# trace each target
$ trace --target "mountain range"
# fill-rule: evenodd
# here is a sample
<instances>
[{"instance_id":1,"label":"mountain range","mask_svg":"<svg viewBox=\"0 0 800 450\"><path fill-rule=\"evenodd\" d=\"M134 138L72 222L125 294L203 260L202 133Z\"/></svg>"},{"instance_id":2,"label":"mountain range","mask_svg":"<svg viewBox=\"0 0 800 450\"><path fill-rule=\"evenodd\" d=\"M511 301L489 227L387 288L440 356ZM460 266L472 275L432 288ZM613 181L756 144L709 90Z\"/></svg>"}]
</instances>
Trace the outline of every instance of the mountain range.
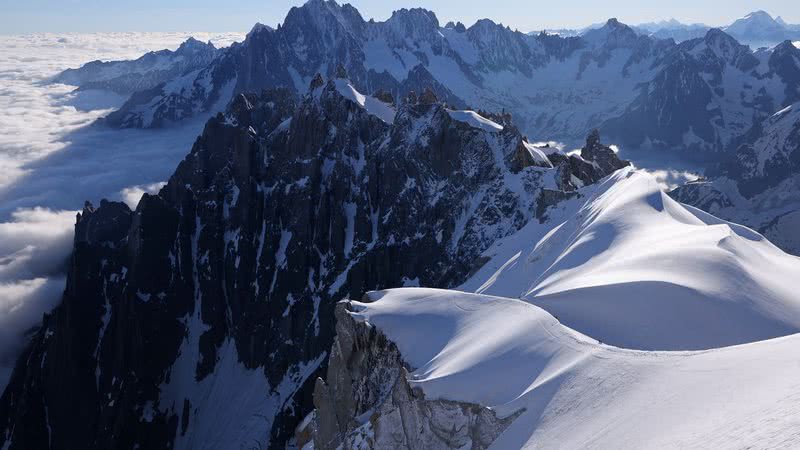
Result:
<instances>
[{"instance_id":1,"label":"mountain range","mask_svg":"<svg viewBox=\"0 0 800 450\"><path fill-rule=\"evenodd\" d=\"M639 34L660 39L672 39L677 43L703 37L711 28L719 28L732 36L740 42L756 49L760 47L772 47L786 40L800 40L800 25L788 24L779 16L774 18L768 13L762 10L757 10L725 26L714 27L700 23L683 23L675 19L664 20L633 25L630 26ZM600 23L591 25L582 29L567 29L545 30L548 34L557 34L563 36L580 36L593 29L600 28L604 25ZM530 34L538 34L537 31Z\"/></svg>"},{"instance_id":2,"label":"mountain range","mask_svg":"<svg viewBox=\"0 0 800 450\"><path fill-rule=\"evenodd\" d=\"M187 71L157 86L133 93L124 105L105 119L108 125L122 127L162 127L199 114L211 114L223 108L235 94L283 86L300 95L317 72L332 77L338 64L345 67L356 88L369 94L382 90L399 97L428 88L452 106L512 113L519 128L535 140L552 139L576 146L591 129L601 127L608 139L631 148L649 148L679 152L701 161L715 158L709 155L722 151L760 121L798 99L800 50L787 41L768 51L753 51L722 31L712 28L702 37L679 43L642 35L614 19L577 37L524 34L484 19L467 28L459 24L442 27L433 13L423 9L398 10L385 22L365 21L354 7L321 0L314 0L291 10L279 28L256 25L243 42L221 50L207 67Z\"/></svg>"},{"instance_id":3,"label":"mountain range","mask_svg":"<svg viewBox=\"0 0 800 450\"><path fill-rule=\"evenodd\" d=\"M789 41L756 52L719 28L682 42L645 35L615 19L577 36L527 35L488 20L441 25L432 11L402 8L384 22L366 21L353 6L314 0L291 10L280 27L256 25L242 42L221 49L191 39L175 51L153 52L133 61L95 62L61 74L52 81L130 94L128 101L99 124L124 128L167 128L189 117L210 117L185 158L157 194L144 193L134 209L121 202L86 203L78 215L63 299L33 334L0 398L0 449L207 448L438 448L796 446L796 335L800 328L800 301L791 283L800 273L800 246L800 50ZM666 193L653 177L620 157L614 143L704 162L705 177Z\"/></svg>"},{"instance_id":4,"label":"mountain range","mask_svg":"<svg viewBox=\"0 0 800 450\"><path fill-rule=\"evenodd\" d=\"M67 69L56 76L52 81L70 85L77 85L83 90L105 90L129 95L135 92L148 90L191 71L202 69L213 61L219 52L210 42L205 44L190 37L174 51L164 50L148 53L135 60L129 61L105 61L96 60L85 64L78 69Z\"/></svg>"}]
</instances>

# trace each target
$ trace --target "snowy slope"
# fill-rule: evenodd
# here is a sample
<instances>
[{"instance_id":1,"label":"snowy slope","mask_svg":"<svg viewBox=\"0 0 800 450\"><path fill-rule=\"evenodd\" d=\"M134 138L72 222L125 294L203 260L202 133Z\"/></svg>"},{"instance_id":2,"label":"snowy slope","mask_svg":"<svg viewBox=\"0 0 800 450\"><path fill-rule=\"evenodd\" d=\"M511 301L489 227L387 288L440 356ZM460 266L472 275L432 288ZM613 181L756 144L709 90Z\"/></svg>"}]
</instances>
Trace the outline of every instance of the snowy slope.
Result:
<instances>
[{"instance_id":1,"label":"snowy slope","mask_svg":"<svg viewBox=\"0 0 800 450\"><path fill-rule=\"evenodd\" d=\"M800 443L797 431L800 421L800 364L800 335L743 345L698 352L649 352L619 349L599 343L564 326L547 312L524 301L441 290L407 288L374 293L370 296L374 303L352 302L355 320L368 322L393 341L412 370L408 377L410 386L422 389L427 399L443 399L487 405L501 417L523 411L488 448L493 449L532 448L758 448L794 447Z\"/></svg>"},{"instance_id":2,"label":"snowy slope","mask_svg":"<svg viewBox=\"0 0 800 450\"><path fill-rule=\"evenodd\" d=\"M800 278L800 259L784 253L757 233L745 227L724 222L697 209L682 205L667 196L650 175L630 169L622 169L595 187L582 189L583 197L551 212L551 219L561 224L550 230L536 223L529 224L519 232L498 243L483 255L493 258L459 289L524 299L549 311L565 324L606 343L627 348L667 350L704 349L744 343L789 334L800 330L800 296L788 281Z\"/></svg>"},{"instance_id":3,"label":"snowy slope","mask_svg":"<svg viewBox=\"0 0 800 450\"><path fill-rule=\"evenodd\" d=\"M362 94L356 90L348 80L344 79L335 79L335 83L337 90L342 96L364 108L368 113L377 117L389 125L393 123L396 112L392 105L385 103L374 97Z\"/></svg>"},{"instance_id":4,"label":"snowy slope","mask_svg":"<svg viewBox=\"0 0 800 450\"><path fill-rule=\"evenodd\" d=\"M474 111L466 110L447 110L448 114L455 120L469 124L473 128L481 129L488 132L495 132L504 130L502 126L490 120L485 118Z\"/></svg>"}]
</instances>

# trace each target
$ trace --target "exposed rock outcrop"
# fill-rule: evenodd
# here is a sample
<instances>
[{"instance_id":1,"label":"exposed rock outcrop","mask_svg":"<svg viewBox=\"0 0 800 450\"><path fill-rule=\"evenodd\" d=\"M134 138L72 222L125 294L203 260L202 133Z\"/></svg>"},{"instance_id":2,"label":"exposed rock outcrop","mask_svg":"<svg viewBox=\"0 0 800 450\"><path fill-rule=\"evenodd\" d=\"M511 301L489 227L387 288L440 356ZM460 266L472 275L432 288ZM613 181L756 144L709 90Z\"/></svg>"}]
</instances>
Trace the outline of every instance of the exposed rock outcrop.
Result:
<instances>
[{"instance_id":1,"label":"exposed rock outcrop","mask_svg":"<svg viewBox=\"0 0 800 450\"><path fill-rule=\"evenodd\" d=\"M345 301L338 304L335 311L336 332L325 380L317 379L314 392L314 410L295 432L299 447L312 441L315 449L330 450L338 448L359 449L462 449L481 450L487 448L522 411L501 419L491 409L478 405L454 401L426 399L423 392L409 384L409 371L413 369L406 364L396 346L374 327L367 323L355 320L349 313L350 303Z\"/></svg>"}]
</instances>

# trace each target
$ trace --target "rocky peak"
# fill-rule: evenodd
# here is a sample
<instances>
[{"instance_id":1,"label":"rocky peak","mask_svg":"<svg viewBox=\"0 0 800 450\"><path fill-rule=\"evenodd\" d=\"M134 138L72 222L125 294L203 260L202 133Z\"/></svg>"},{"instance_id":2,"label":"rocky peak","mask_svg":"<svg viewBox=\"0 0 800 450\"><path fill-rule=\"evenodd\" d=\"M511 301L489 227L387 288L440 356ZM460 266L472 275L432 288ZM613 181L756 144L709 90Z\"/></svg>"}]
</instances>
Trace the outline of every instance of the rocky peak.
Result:
<instances>
[{"instance_id":1,"label":"rocky peak","mask_svg":"<svg viewBox=\"0 0 800 450\"><path fill-rule=\"evenodd\" d=\"M796 55L800 54L800 48L794 45L794 43L790 40L784 40L773 48L773 53L787 53ZM800 64L800 62L797 63Z\"/></svg>"},{"instance_id":2,"label":"rocky peak","mask_svg":"<svg viewBox=\"0 0 800 450\"><path fill-rule=\"evenodd\" d=\"M320 73L316 73L316 75L315 75L310 83L309 90L312 91L316 90L318 88L323 86L325 82L321 74Z\"/></svg>"},{"instance_id":3,"label":"rocky peak","mask_svg":"<svg viewBox=\"0 0 800 450\"><path fill-rule=\"evenodd\" d=\"M742 47L746 47L741 44L734 38L719 28L712 28L705 34L704 41L709 48L719 57L729 61L739 53Z\"/></svg>"},{"instance_id":4,"label":"rocky peak","mask_svg":"<svg viewBox=\"0 0 800 450\"><path fill-rule=\"evenodd\" d=\"M240 94L234 97L222 119L227 123L247 130L250 126L258 134L269 132L292 114L295 109L297 101L295 94L286 88L273 88L262 91L260 95L249 93Z\"/></svg>"},{"instance_id":5,"label":"rocky peak","mask_svg":"<svg viewBox=\"0 0 800 450\"><path fill-rule=\"evenodd\" d=\"M737 20L725 28L726 32L737 35L744 35L771 36L782 36L785 31L785 27L768 13L762 10L757 10Z\"/></svg>"},{"instance_id":6,"label":"rocky peak","mask_svg":"<svg viewBox=\"0 0 800 450\"><path fill-rule=\"evenodd\" d=\"M733 66L742 71L750 71L760 63L747 45L740 44L733 36L718 28L712 28L707 31L704 37L695 39L681 43L678 47L686 52L688 56L694 58L702 69L707 72L713 72L720 76L719 72L727 65Z\"/></svg>"},{"instance_id":7,"label":"rocky peak","mask_svg":"<svg viewBox=\"0 0 800 450\"><path fill-rule=\"evenodd\" d=\"M581 150L581 157L588 161L595 163L599 166L600 170L606 173L610 173L617 170L630 165L630 161L620 160L615 151L610 147L605 145L600 142L600 133L598 129L593 129L587 137L585 146Z\"/></svg>"},{"instance_id":8,"label":"rocky peak","mask_svg":"<svg viewBox=\"0 0 800 450\"><path fill-rule=\"evenodd\" d=\"M588 31L581 36L594 47L603 47L608 49L623 48L633 48L638 41L639 37L635 31L627 25L620 22L615 18L610 18L603 27Z\"/></svg>"},{"instance_id":9,"label":"rocky peak","mask_svg":"<svg viewBox=\"0 0 800 450\"><path fill-rule=\"evenodd\" d=\"M783 79L785 83L785 97L784 104L794 103L800 101L800 48L797 48L791 41L785 41L774 48L769 58L768 63L770 69Z\"/></svg>"},{"instance_id":10,"label":"rocky peak","mask_svg":"<svg viewBox=\"0 0 800 450\"><path fill-rule=\"evenodd\" d=\"M586 146L583 148L592 148L596 146L600 143L600 134L598 129L593 129L589 134L586 139Z\"/></svg>"},{"instance_id":11,"label":"rocky peak","mask_svg":"<svg viewBox=\"0 0 800 450\"><path fill-rule=\"evenodd\" d=\"M520 37L508 27L500 23L497 23L489 19L481 19L467 29L467 31L472 41L484 46L503 41L512 42L516 39L509 39L512 37Z\"/></svg>"},{"instance_id":12,"label":"rocky peak","mask_svg":"<svg viewBox=\"0 0 800 450\"><path fill-rule=\"evenodd\" d=\"M334 75L336 79L343 79L347 80L348 78L348 74L346 69L342 64L338 64L335 70L335 74Z\"/></svg>"},{"instance_id":13,"label":"rocky peak","mask_svg":"<svg viewBox=\"0 0 800 450\"><path fill-rule=\"evenodd\" d=\"M383 23L390 37L390 41L394 42L398 45L408 39L417 42L435 42L438 37L439 22L435 14L431 11L420 8L415 8L409 9L403 8L394 11L389 19Z\"/></svg>"},{"instance_id":14,"label":"rocky peak","mask_svg":"<svg viewBox=\"0 0 800 450\"><path fill-rule=\"evenodd\" d=\"M329 41L341 39L343 35L359 38L363 36L363 31L366 24L359 12L349 4L341 6L334 0L309 0L303 6L291 8L284 21L283 28L288 30L291 37L302 35L310 37L315 34Z\"/></svg>"},{"instance_id":15,"label":"rocky peak","mask_svg":"<svg viewBox=\"0 0 800 450\"><path fill-rule=\"evenodd\" d=\"M81 244L91 245L106 242L113 246L117 245L124 240L126 234L121 232L121 228L127 228L131 221L133 213L124 202L110 202L104 199L96 210L90 202L86 202L82 212L78 214L75 226L75 236L74 241L76 245Z\"/></svg>"},{"instance_id":16,"label":"rocky peak","mask_svg":"<svg viewBox=\"0 0 800 450\"><path fill-rule=\"evenodd\" d=\"M426 88L423 93L418 100L419 104L426 105L438 103L438 99L434 92L430 88Z\"/></svg>"},{"instance_id":17,"label":"rocky peak","mask_svg":"<svg viewBox=\"0 0 800 450\"><path fill-rule=\"evenodd\" d=\"M590 132L586 139L586 143L581 150L580 155L566 155L559 153L552 153L548 157L559 172L559 187L565 191L571 191L586 185L594 183L617 170L630 165L629 161L621 160L613 149L601 143L599 131L595 129Z\"/></svg>"},{"instance_id":18,"label":"rocky peak","mask_svg":"<svg viewBox=\"0 0 800 450\"><path fill-rule=\"evenodd\" d=\"M416 36L418 31L427 31L436 30L440 27L439 22L434 12L423 8L403 8L394 11L386 23L390 25L394 28L402 28L408 36Z\"/></svg>"},{"instance_id":19,"label":"rocky peak","mask_svg":"<svg viewBox=\"0 0 800 450\"><path fill-rule=\"evenodd\" d=\"M257 22L246 35L245 42L249 41L253 37L257 36L263 33L267 33L275 31L274 29L264 24Z\"/></svg>"},{"instance_id":20,"label":"rocky peak","mask_svg":"<svg viewBox=\"0 0 800 450\"><path fill-rule=\"evenodd\" d=\"M457 22L449 21L445 27L445 28L452 29L459 33L463 33L466 32L467 28L463 23L459 21Z\"/></svg>"},{"instance_id":21,"label":"rocky peak","mask_svg":"<svg viewBox=\"0 0 800 450\"><path fill-rule=\"evenodd\" d=\"M216 50L215 46L209 41L208 43L204 43L198 40L193 37L189 37L187 40L182 43L176 51L176 53L195 53L208 51L212 51Z\"/></svg>"},{"instance_id":22,"label":"rocky peak","mask_svg":"<svg viewBox=\"0 0 800 450\"><path fill-rule=\"evenodd\" d=\"M528 76L532 73L533 67L537 65L539 61L535 58L532 50L527 41L527 36L521 33L513 31L507 27L487 19L481 19L466 30L467 35L476 48L480 49L480 64L490 71L518 71Z\"/></svg>"}]
</instances>

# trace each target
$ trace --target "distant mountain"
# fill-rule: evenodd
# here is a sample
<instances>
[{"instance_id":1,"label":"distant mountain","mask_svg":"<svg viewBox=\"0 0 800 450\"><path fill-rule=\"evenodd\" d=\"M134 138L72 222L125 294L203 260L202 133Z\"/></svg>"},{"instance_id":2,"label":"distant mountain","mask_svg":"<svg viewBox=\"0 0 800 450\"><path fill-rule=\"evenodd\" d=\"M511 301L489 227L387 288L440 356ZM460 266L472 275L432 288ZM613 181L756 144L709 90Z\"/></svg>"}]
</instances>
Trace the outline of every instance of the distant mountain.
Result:
<instances>
[{"instance_id":1,"label":"distant mountain","mask_svg":"<svg viewBox=\"0 0 800 450\"><path fill-rule=\"evenodd\" d=\"M160 127L199 114L210 114L224 107L235 94L282 86L301 94L317 71L332 77L336 66L343 65L360 92L387 91L398 97L429 88L450 105L509 112L525 134L577 145L589 130L599 125L609 138L629 146L673 150L704 159L725 149L733 140L779 108L790 103L800 81L785 77L788 67L800 65L800 58L784 53L752 52L722 31L712 30L701 38L680 43L637 34L634 29L614 19L575 38L541 34L530 36L485 19L469 27L455 25L441 27L433 12L418 9L396 11L386 22L365 21L354 7L329 1L313 0L301 7L293 8L279 28L255 27L243 42L224 49L206 68L179 76L152 89L135 93L121 108L105 118L109 125L124 127Z\"/></svg>"},{"instance_id":2,"label":"distant mountain","mask_svg":"<svg viewBox=\"0 0 800 450\"><path fill-rule=\"evenodd\" d=\"M665 21L645 23L632 27L641 34L650 36L659 39L672 39L679 43L685 41L703 37L711 27L703 24L683 24L675 19L665 20Z\"/></svg>"},{"instance_id":3,"label":"distant mountain","mask_svg":"<svg viewBox=\"0 0 800 450\"><path fill-rule=\"evenodd\" d=\"M800 26L787 24L782 20L773 19L767 12L760 10L749 14L744 17L737 20L727 27L723 28L725 32L733 36L738 40L747 44L754 48L761 47L770 47L787 40L796 40L800 39Z\"/></svg>"},{"instance_id":4,"label":"distant mountain","mask_svg":"<svg viewBox=\"0 0 800 450\"><path fill-rule=\"evenodd\" d=\"M736 144L737 139L776 110L795 101L800 93L797 87L800 80L797 76L800 60L799 50L787 43L774 51L755 53L721 30L711 29L703 38L690 40L680 44L662 60L663 68L653 79L643 84L638 96L619 117L607 121L604 127L607 133L621 137L621 142L630 146L682 147L697 156L704 151L706 155L729 149Z\"/></svg>"},{"instance_id":5,"label":"distant mountain","mask_svg":"<svg viewBox=\"0 0 800 450\"><path fill-rule=\"evenodd\" d=\"M205 67L216 57L219 52L211 43L203 43L193 38L189 38L174 51L164 50L148 53L135 60L129 61L113 61L109 62L95 61L88 63L77 69L67 69L54 78L54 82L77 85L82 89L104 89L123 94L130 94L137 91L146 91L168 81Z\"/></svg>"},{"instance_id":6,"label":"distant mountain","mask_svg":"<svg viewBox=\"0 0 800 450\"><path fill-rule=\"evenodd\" d=\"M789 24L779 17L773 19L767 12L759 10L751 13L727 26L720 27L727 33L742 43L748 45L754 50L760 47L772 47L787 40L800 40L800 25ZM685 24L673 19L657 22L644 23L634 27L639 33L661 39L671 38L680 43L684 41L701 37L705 35L711 27L703 24Z\"/></svg>"}]
</instances>

